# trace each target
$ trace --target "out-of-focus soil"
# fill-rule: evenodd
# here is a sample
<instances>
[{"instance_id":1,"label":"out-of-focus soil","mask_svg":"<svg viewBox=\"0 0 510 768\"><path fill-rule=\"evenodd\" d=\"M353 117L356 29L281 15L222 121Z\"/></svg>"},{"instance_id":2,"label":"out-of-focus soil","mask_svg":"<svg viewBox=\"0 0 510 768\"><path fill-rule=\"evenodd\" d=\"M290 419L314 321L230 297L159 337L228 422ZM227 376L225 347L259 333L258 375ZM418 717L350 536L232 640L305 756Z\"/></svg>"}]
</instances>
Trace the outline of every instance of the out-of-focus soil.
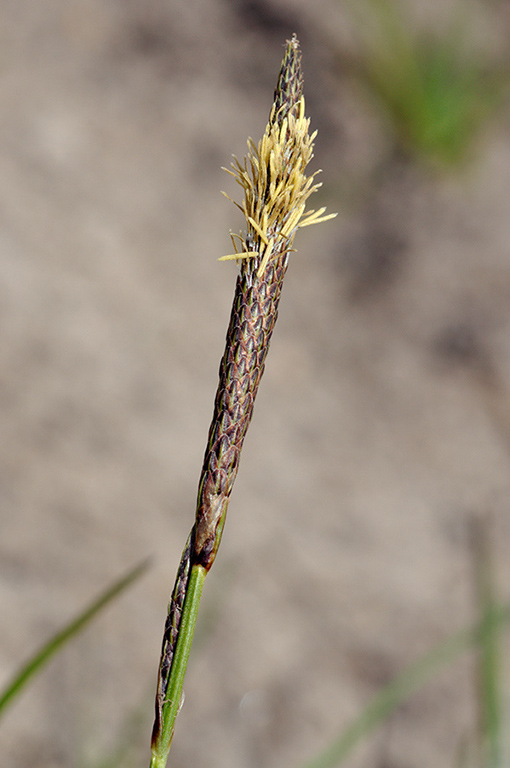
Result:
<instances>
[{"instance_id":1,"label":"out-of-focus soil","mask_svg":"<svg viewBox=\"0 0 510 768\"><path fill-rule=\"evenodd\" d=\"M186 702L179 718L172 767L246 768L299 765L327 744L392 676L475 615L473 528L489 531L501 594L508 599L510 526L510 146L507 124L490 126L468 171L448 180L392 158L380 121L348 77L343 54L350 43L348 20L333 0L159 2L128 0L2 0L0 87L0 501L0 680L6 681L19 663L117 576L151 554L150 573L52 663L9 712L0 729L0 764L17 768L92 768L114 751L124 732L133 746L133 765L147 765L156 672L168 595L193 516L196 491L237 267L216 260L232 250L227 231L243 227L238 211L219 193L239 194L223 167L264 129L285 39L297 32L303 47L308 112L319 131L314 164L325 172L317 202L341 213L335 221L300 232L286 280L279 319L231 505L220 554L206 585L200 629L186 682ZM476 680L471 660L462 660L413 698L347 765L426 768L454 765L454 756L476 726Z\"/></svg>"}]
</instances>

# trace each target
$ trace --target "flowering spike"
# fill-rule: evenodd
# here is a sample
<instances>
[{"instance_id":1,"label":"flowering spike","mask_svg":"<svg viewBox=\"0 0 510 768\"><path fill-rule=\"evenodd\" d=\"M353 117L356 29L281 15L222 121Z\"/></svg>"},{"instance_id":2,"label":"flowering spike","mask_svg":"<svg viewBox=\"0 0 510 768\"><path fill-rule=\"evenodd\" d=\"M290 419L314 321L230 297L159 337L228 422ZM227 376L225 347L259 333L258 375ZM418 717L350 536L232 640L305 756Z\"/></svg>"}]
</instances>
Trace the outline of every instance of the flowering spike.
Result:
<instances>
[{"instance_id":1,"label":"flowering spike","mask_svg":"<svg viewBox=\"0 0 510 768\"><path fill-rule=\"evenodd\" d=\"M156 714L153 732L151 768L164 768L171 743L175 719L180 708L182 685L193 634L203 582L214 561L220 542L230 496L237 473L242 446L252 416L253 408L276 320L283 280L296 231L299 227L327 220L336 214L324 215L324 208L305 213L306 201L318 187L313 175L306 177L305 169L312 156L314 134L309 135L309 120L305 118L299 43L294 35L287 45L266 130L258 145L248 140L248 155L242 165L235 156L229 172L244 191L244 201L237 205L246 218L247 232L245 237L230 233L235 253L222 258L236 260L240 265L224 353L220 365L220 375L198 491L195 521L182 558L170 604L162 649L156 701Z\"/></svg>"},{"instance_id":2,"label":"flowering spike","mask_svg":"<svg viewBox=\"0 0 510 768\"><path fill-rule=\"evenodd\" d=\"M242 164L235 156L232 165L234 178L244 189L243 210L246 218L247 234L242 251L227 255L221 260L236 260L240 267L224 355L220 367L220 378L198 494L193 560L208 570L214 560L220 539L230 495L237 472L240 453L249 422L276 318L282 283L296 231L300 227L326 220L337 214L323 216L325 208L305 213L306 201L319 185L313 181L315 174L307 177L304 171L313 154L313 141L309 133L309 121L306 117L302 89L301 56L297 39L295 35L287 44L268 124L259 145L248 139L248 155Z\"/></svg>"},{"instance_id":3,"label":"flowering spike","mask_svg":"<svg viewBox=\"0 0 510 768\"><path fill-rule=\"evenodd\" d=\"M307 177L305 173L306 166L313 156L313 142L317 133L309 134L309 120L305 116L299 44L295 36L288 43L279 77L269 121L261 141L256 146L252 139L248 139L248 154L243 164L235 157L230 173L245 191L242 206L246 220L248 233L258 248L247 252L242 256L253 256L243 260L241 268L250 271L258 279L263 279L265 271L283 259L292 249L293 239L298 228L332 219L336 214L322 215L325 210L305 212L306 201L321 185L314 181L316 173ZM271 243L271 251L266 247Z\"/></svg>"}]
</instances>

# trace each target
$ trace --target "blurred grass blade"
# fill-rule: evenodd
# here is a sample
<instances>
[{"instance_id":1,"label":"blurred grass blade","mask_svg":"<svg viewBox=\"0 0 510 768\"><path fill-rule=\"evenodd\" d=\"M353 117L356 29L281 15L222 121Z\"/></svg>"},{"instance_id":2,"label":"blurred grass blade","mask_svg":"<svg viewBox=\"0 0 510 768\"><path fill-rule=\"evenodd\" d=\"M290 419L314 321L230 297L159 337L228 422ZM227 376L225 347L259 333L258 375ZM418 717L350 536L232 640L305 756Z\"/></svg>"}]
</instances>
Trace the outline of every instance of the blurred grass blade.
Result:
<instances>
[{"instance_id":1,"label":"blurred grass blade","mask_svg":"<svg viewBox=\"0 0 510 768\"><path fill-rule=\"evenodd\" d=\"M457 632L442 642L405 670L379 692L365 710L342 733L330 746L316 757L302 766L302 768L333 768L341 764L372 730L387 718L416 691L431 680L435 674L458 658L464 652L483 642L483 637L486 630L486 619L473 627ZM510 605L493 607L490 617L492 632L500 632L510 620Z\"/></svg>"},{"instance_id":2,"label":"blurred grass blade","mask_svg":"<svg viewBox=\"0 0 510 768\"><path fill-rule=\"evenodd\" d=\"M489 52L475 51L471 41L472 31L467 22L468 17L459 11L440 33L414 27L406 4L391 0L366 0L352 5L359 27L363 52L360 67L361 82L380 104L400 146L408 153L435 166L445 168L459 166L470 157L475 142L489 119L503 102L502 98L507 86L504 63Z\"/></svg>"},{"instance_id":3,"label":"blurred grass blade","mask_svg":"<svg viewBox=\"0 0 510 768\"><path fill-rule=\"evenodd\" d=\"M490 517L474 517L472 528L472 546L475 571L475 583L480 621L480 638L478 660L478 676L479 736L481 761L486 768L501 768L503 764L503 709L502 693L500 689L501 673L501 641L497 621L497 600L490 537Z\"/></svg>"},{"instance_id":4,"label":"blurred grass blade","mask_svg":"<svg viewBox=\"0 0 510 768\"><path fill-rule=\"evenodd\" d=\"M115 582L74 619L42 646L14 676L12 680L0 694L0 717L4 714L5 710L15 697L21 693L33 676L40 672L47 662L55 655L75 636L85 629L92 620L109 604L115 599L146 571L149 563L145 560Z\"/></svg>"}]
</instances>

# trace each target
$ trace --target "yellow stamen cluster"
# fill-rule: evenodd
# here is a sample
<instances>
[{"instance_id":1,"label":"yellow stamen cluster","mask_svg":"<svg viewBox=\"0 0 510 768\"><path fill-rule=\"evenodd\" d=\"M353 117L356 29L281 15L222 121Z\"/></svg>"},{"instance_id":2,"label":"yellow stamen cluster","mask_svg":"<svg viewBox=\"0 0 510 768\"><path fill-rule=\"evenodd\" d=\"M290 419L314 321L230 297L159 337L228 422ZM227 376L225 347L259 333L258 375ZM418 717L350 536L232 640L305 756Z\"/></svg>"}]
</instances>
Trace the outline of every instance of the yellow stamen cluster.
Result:
<instances>
[{"instance_id":1,"label":"yellow stamen cluster","mask_svg":"<svg viewBox=\"0 0 510 768\"><path fill-rule=\"evenodd\" d=\"M234 203L244 214L247 224L247 238L231 233L235 253L223 257L219 260L256 259L258 263L257 276L262 276L273 254L282 254L291 250L294 237L298 228L322 222L335 217L337 213L324 215L325 208L305 212L306 201L321 185L314 182L316 172L307 178L305 174L306 166L313 156L313 143L317 132L309 135L309 119L304 117L304 99L300 98L294 111L289 113L280 123L273 110L264 135L257 147L250 138L248 144L249 152L242 165L235 156L232 165L233 171L227 170L243 188L245 197L242 205ZM237 249L240 241L242 250Z\"/></svg>"}]
</instances>

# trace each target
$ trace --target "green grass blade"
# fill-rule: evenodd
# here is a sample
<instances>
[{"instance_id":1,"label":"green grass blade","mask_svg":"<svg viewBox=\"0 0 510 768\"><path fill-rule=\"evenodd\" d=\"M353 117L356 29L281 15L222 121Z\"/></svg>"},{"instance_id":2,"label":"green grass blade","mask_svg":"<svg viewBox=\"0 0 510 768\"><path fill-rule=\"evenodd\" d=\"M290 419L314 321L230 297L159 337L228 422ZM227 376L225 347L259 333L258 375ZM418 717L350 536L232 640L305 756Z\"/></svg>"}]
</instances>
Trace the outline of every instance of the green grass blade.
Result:
<instances>
[{"instance_id":1,"label":"green grass blade","mask_svg":"<svg viewBox=\"0 0 510 768\"><path fill-rule=\"evenodd\" d=\"M30 681L48 662L56 654L75 636L81 632L94 618L101 611L146 571L149 561L144 561L115 582L74 619L42 646L14 676L12 680L0 694L0 718L4 713L7 707L22 691Z\"/></svg>"},{"instance_id":2,"label":"green grass blade","mask_svg":"<svg viewBox=\"0 0 510 768\"><path fill-rule=\"evenodd\" d=\"M347 758L358 744L363 741L371 731L389 716L416 691L428 682L442 668L451 663L467 650L482 642L485 623L481 622L470 628L457 632L439 644L400 674L377 694L370 704L332 744L316 757L302 766L302 768L334 768ZM510 605L495 607L491 614L492 631L501 631L510 620Z\"/></svg>"},{"instance_id":3,"label":"green grass blade","mask_svg":"<svg viewBox=\"0 0 510 768\"><path fill-rule=\"evenodd\" d=\"M476 575L476 584L480 621L480 638L478 660L478 698L480 734L480 752L485 768L503 768L503 699L500 684L502 678L501 647L501 640L497 622L497 599L490 538L490 518L474 518L472 541Z\"/></svg>"},{"instance_id":4,"label":"green grass blade","mask_svg":"<svg viewBox=\"0 0 510 768\"><path fill-rule=\"evenodd\" d=\"M497 621L497 615L493 606L487 606L484 613L480 642L479 674L480 678L480 704L482 720L482 736L486 758L486 768L502 768L502 720L500 682L501 678L500 645Z\"/></svg>"}]
</instances>

